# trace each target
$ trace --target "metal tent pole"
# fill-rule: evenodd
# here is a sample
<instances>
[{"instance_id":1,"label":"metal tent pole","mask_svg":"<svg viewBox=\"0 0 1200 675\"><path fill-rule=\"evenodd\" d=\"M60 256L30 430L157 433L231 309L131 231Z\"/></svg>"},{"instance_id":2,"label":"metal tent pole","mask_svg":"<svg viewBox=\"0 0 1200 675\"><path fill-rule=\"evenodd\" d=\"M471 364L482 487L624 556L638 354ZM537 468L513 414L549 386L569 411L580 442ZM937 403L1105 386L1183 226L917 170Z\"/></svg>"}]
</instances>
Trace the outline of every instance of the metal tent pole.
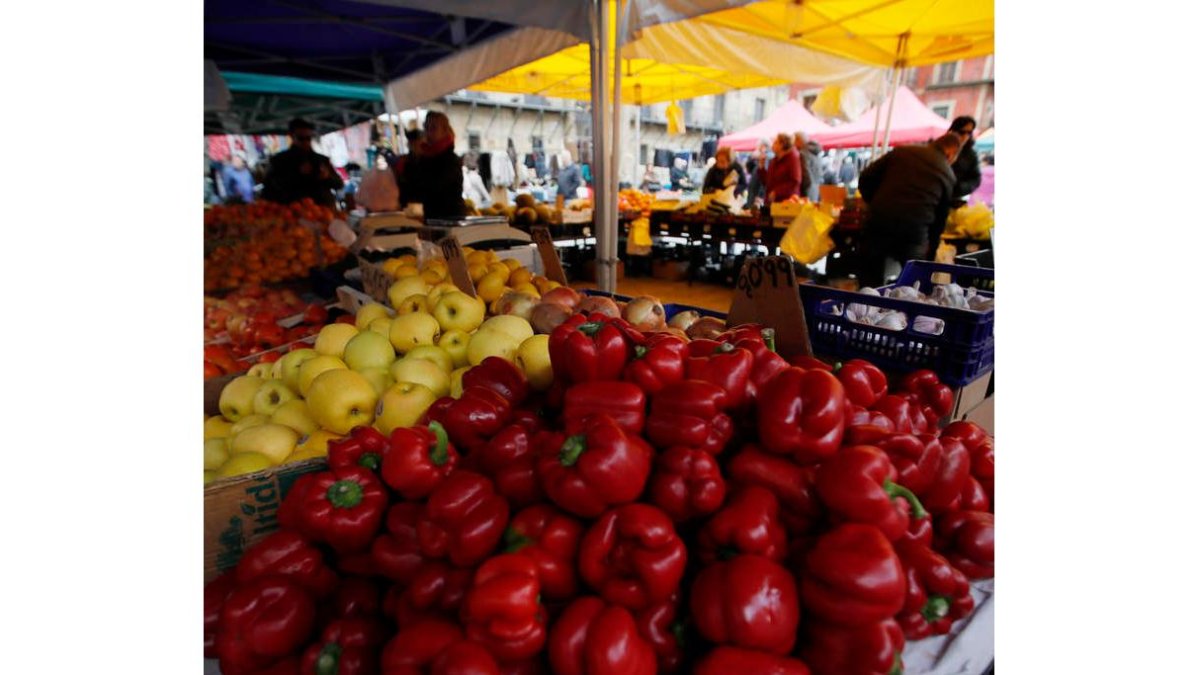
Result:
<instances>
[{"instance_id":1,"label":"metal tent pole","mask_svg":"<svg viewBox=\"0 0 1200 675\"><path fill-rule=\"evenodd\" d=\"M594 197L594 217L597 240L596 255L596 267L597 283L602 291L615 292L615 277L609 261L615 248L615 220L612 216L612 195L608 191L607 155L609 151L607 145L608 136L606 127L609 119L606 115L607 81L607 0L591 0L592 20L591 43L590 47L591 63L593 146L592 165Z\"/></svg>"},{"instance_id":2,"label":"metal tent pole","mask_svg":"<svg viewBox=\"0 0 1200 675\"><path fill-rule=\"evenodd\" d=\"M905 67L906 61L906 51L909 34L904 32L898 39L896 59L894 67L894 79L886 126L885 127L882 150L886 151L890 141L890 134L894 108L895 100Z\"/></svg>"},{"instance_id":3,"label":"metal tent pole","mask_svg":"<svg viewBox=\"0 0 1200 675\"><path fill-rule=\"evenodd\" d=\"M888 83L886 77L881 83L879 94L879 99L876 105L876 111L874 128L873 132L870 156L870 161L874 161L876 157L876 150L878 145L879 131L881 116L884 100L884 95L886 94Z\"/></svg>"}]
</instances>

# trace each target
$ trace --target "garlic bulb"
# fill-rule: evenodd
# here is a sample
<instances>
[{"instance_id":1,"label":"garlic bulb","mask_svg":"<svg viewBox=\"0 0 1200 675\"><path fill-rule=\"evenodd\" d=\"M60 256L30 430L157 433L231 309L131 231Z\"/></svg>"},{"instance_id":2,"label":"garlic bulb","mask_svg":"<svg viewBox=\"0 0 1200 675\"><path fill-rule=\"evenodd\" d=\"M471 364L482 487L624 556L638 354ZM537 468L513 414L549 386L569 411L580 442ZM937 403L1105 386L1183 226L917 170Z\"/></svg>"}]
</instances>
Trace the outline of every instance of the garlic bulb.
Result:
<instances>
[{"instance_id":1,"label":"garlic bulb","mask_svg":"<svg viewBox=\"0 0 1200 675\"><path fill-rule=\"evenodd\" d=\"M918 316L914 319L913 326L914 330L921 333L931 335L941 335L944 330L945 324L943 320L926 316Z\"/></svg>"},{"instance_id":2,"label":"garlic bulb","mask_svg":"<svg viewBox=\"0 0 1200 675\"><path fill-rule=\"evenodd\" d=\"M907 321L905 316L902 312L889 311L878 318L874 325L889 330L903 330L907 325Z\"/></svg>"}]
</instances>

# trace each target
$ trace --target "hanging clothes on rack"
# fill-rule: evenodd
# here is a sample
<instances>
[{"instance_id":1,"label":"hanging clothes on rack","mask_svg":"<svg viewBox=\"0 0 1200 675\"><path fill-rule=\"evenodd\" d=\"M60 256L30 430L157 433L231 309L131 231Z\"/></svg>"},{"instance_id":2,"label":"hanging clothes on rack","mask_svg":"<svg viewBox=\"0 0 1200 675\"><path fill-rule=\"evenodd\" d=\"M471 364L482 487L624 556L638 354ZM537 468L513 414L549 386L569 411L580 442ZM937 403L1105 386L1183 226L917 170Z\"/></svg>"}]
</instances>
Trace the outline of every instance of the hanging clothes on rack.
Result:
<instances>
[{"instance_id":1,"label":"hanging clothes on rack","mask_svg":"<svg viewBox=\"0 0 1200 675\"><path fill-rule=\"evenodd\" d=\"M509 187L516 184L516 176L515 167L507 153L497 153L490 156L492 185L503 187Z\"/></svg>"}]
</instances>

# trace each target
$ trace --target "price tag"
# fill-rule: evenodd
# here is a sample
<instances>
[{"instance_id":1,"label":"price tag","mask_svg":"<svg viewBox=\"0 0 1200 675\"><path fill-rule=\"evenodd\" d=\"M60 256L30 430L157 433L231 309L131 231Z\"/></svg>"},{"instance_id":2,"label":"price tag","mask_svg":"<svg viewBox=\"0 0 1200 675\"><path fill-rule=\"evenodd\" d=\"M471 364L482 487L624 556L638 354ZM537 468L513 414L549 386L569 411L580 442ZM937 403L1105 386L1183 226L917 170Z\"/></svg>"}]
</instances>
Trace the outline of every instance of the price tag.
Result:
<instances>
[{"instance_id":1,"label":"price tag","mask_svg":"<svg viewBox=\"0 0 1200 675\"><path fill-rule=\"evenodd\" d=\"M378 264L370 262L360 257L358 261L361 274L364 292L376 300L386 305L388 304L387 292L394 279Z\"/></svg>"},{"instance_id":2,"label":"price tag","mask_svg":"<svg viewBox=\"0 0 1200 675\"><path fill-rule=\"evenodd\" d=\"M531 236L539 251L546 277L551 280L563 285L568 285L566 276L548 228L544 226L532 226L531 231Z\"/></svg>"},{"instance_id":3,"label":"price tag","mask_svg":"<svg viewBox=\"0 0 1200 675\"><path fill-rule=\"evenodd\" d=\"M803 307L800 299L797 281L790 256L764 256L747 258L740 271L727 321L730 327L746 323L757 323L775 329L777 350L787 358L799 355L811 356L812 352Z\"/></svg>"},{"instance_id":4,"label":"price tag","mask_svg":"<svg viewBox=\"0 0 1200 675\"><path fill-rule=\"evenodd\" d=\"M450 235L439 240L437 244L447 264L451 279L460 290L472 297L476 297L475 289L469 274L459 241L455 235Z\"/></svg>"}]
</instances>

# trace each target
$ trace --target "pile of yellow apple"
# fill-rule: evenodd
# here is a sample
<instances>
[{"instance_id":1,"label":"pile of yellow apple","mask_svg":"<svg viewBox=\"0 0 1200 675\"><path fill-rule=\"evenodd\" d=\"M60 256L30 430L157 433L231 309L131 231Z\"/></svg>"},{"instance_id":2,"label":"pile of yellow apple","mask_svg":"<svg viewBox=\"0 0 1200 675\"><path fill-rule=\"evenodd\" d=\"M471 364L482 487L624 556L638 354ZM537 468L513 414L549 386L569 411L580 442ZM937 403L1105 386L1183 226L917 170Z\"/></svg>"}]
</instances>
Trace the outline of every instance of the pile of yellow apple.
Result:
<instances>
[{"instance_id":1,"label":"pile of yellow apple","mask_svg":"<svg viewBox=\"0 0 1200 675\"><path fill-rule=\"evenodd\" d=\"M356 426L372 424L386 435L396 428L415 425L433 402L444 395L461 396L463 371L491 356L500 356L520 367L534 389L547 389L553 380L546 334L535 335L529 320L511 314L486 318L486 305L482 298L473 298L444 280L431 285L422 274L403 277L390 288L391 308L378 303L365 304L357 311L354 324L336 323L322 327L312 348L296 348L273 363L259 363L224 387L219 398L219 415L205 419L204 482L258 471L277 465L326 455L328 441L343 436ZM507 282L515 269L506 261L498 263Z\"/></svg>"},{"instance_id":2,"label":"pile of yellow apple","mask_svg":"<svg viewBox=\"0 0 1200 675\"><path fill-rule=\"evenodd\" d=\"M486 303L490 315L499 314L494 304L507 292L525 293L536 298L561 285L541 275L536 275L514 258L501 258L493 251L463 247L463 253L469 275L479 297ZM396 281L388 291L389 303L396 308L410 299L412 295L427 296L436 288L455 288L450 278L447 263L441 258L432 258L420 264L415 255L407 254L387 259L381 263L382 268ZM424 288L413 281L403 283L407 279L418 279L425 283Z\"/></svg>"}]
</instances>

